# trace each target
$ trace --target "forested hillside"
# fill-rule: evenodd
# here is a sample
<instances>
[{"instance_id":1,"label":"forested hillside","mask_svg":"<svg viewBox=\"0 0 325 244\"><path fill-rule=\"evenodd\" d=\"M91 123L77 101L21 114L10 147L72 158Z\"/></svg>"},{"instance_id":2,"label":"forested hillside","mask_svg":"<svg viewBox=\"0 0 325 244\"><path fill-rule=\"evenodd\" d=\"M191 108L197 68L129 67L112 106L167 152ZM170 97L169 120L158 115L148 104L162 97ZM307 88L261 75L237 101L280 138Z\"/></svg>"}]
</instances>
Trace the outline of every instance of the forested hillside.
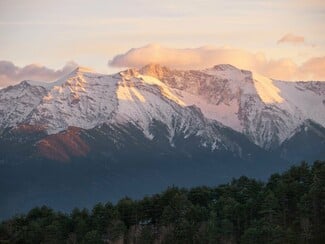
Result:
<instances>
[{"instance_id":1,"label":"forested hillside","mask_svg":"<svg viewBox=\"0 0 325 244\"><path fill-rule=\"evenodd\" d=\"M69 214L55 211L45 206L34 208L24 215L16 216L9 220L2 222L0 226L0 243L126 243L324 243L325 237L325 161L317 161L312 165L302 163L281 174L273 174L267 182L261 182L244 176L233 180L227 184L214 187L198 187L190 189L171 187L161 193L138 200L133 200L127 197L122 199L117 204L107 203L97 203L92 210L82 209L75 209Z\"/></svg>"}]
</instances>

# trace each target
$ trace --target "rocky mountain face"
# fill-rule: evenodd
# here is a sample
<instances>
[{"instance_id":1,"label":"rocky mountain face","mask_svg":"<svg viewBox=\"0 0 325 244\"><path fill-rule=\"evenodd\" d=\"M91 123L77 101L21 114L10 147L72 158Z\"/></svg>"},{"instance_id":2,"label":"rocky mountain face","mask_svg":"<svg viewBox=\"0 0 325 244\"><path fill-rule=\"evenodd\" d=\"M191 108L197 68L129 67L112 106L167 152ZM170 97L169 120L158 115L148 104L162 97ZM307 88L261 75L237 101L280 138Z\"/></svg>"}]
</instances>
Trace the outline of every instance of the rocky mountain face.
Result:
<instances>
[{"instance_id":1,"label":"rocky mountain face","mask_svg":"<svg viewBox=\"0 0 325 244\"><path fill-rule=\"evenodd\" d=\"M294 161L319 159L325 156L325 82L295 82L275 81L249 71L240 70L230 65L220 65L204 70L177 71L156 65L149 65L140 69L129 69L113 75L103 75L81 67L52 83L28 81L0 90L0 192L6 201L0 201L0 209L9 213L21 211L36 204L46 203L61 209L68 209L79 204L83 206L102 200L114 200L127 194L135 197L157 191L171 184L189 186L201 184L217 184L236 176L244 174L260 178L287 166Z\"/></svg>"}]
</instances>

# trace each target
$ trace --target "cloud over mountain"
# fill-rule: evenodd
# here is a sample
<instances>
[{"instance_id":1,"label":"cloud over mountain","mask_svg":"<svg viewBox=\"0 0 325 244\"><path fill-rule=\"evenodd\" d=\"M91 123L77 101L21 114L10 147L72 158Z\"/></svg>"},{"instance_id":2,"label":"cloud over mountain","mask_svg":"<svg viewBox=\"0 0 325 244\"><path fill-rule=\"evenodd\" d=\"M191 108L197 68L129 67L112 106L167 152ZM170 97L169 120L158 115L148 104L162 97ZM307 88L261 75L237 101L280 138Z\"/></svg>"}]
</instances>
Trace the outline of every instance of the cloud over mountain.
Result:
<instances>
[{"instance_id":1,"label":"cloud over mountain","mask_svg":"<svg viewBox=\"0 0 325 244\"><path fill-rule=\"evenodd\" d=\"M23 80L51 81L56 79L68 73L78 65L74 61L69 62L61 69L56 70L48 68L46 66L35 64L30 64L23 67L16 66L13 62L9 61L0 61L0 87L3 87L14 84Z\"/></svg>"},{"instance_id":2,"label":"cloud over mountain","mask_svg":"<svg viewBox=\"0 0 325 244\"><path fill-rule=\"evenodd\" d=\"M325 71L325 56L316 57L306 60L303 64L299 65L289 58L277 59L268 59L263 52L254 53L239 49L224 47L219 47L207 46L196 48L178 49L165 47L155 44L151 44L146 46L138 48L134 48L123 54L117 55L108 64L116 67L141 67L149 63L158 63L172 68L183 69L200 69L212 66L218 64L231 64L239 68L244 69L251 70L272 78L286 80L325 80L324 69Z\"/></svg>"}]
</instances>

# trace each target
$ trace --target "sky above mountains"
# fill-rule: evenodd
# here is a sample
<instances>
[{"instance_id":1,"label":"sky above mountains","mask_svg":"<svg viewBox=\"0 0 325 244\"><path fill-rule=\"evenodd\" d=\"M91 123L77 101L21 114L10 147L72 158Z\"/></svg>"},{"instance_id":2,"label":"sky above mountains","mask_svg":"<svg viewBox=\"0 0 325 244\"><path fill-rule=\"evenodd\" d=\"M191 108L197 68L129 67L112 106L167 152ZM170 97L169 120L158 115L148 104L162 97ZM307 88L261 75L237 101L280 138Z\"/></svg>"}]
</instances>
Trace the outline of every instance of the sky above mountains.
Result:
<instances>
[{"instance_id":1,"label":"sky above mountains","mask_svg":"<svg viewBox=\"0 0 325 244\"><path fill-rule=\"evenodd\" d=\"M79 0L52 1L47 0L0 0L0 7L0 87L24 79L53 79L78 64L93 67L97 72L112 73L124 67L139 66L147 62L157 62L177 68L199 68L225 62L230 63L240 68L251 69L273 78L290 80L325 79L325 2L321 0L276 0L272 1L254 0L227 1L215 0L184 0L174 1L122 0L118 1L102 0L87 1ZM136 48L129 52L130 48Z\"/></svg>"}]
</instances>

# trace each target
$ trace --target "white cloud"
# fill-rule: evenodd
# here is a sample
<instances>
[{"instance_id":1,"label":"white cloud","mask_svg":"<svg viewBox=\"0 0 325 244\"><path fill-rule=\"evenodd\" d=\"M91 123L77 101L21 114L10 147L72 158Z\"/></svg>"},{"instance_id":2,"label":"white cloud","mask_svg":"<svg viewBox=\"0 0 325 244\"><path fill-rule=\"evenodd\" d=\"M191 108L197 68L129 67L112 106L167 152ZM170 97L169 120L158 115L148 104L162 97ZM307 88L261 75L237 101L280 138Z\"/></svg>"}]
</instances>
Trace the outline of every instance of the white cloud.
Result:
<instances>
[{"instance_id":1,"label":"white cloud","mask_svg":"<svg viewBox=\"0 0 325 244\"><path fill-rule=\"evenodd\" d=\"M325 80L324 69L325 71L325 56L312 58L301 65L298 65L290 59L286 58L273 60L268 58L262 53L252 53L244 50L225 47L214 47L208 46L196 48L181 49L169 48L155 44L151 44L146 46L138 48L134 48L123 54L117 55L108 64L116 67L141 67L151 63L157 63L168 67L180 69L200 69L213 66L217 64L231 64L239 68L257 72L271 78L286 80Z\"/></svg>"}]
</instances>

